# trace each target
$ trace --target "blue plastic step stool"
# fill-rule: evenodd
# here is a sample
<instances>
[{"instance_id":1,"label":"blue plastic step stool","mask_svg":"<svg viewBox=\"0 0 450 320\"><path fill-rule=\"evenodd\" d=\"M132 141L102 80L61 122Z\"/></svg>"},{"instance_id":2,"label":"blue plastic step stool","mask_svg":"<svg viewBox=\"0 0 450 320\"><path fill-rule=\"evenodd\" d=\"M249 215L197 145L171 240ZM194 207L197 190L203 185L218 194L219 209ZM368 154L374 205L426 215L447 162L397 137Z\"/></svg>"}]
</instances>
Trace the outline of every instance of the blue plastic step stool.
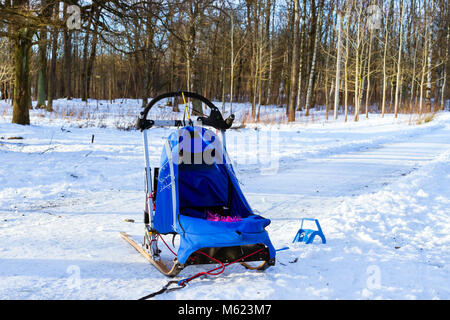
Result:
<instances>
[{"instance_id":1,"label":"blue plastic step stool","mask_svg":"<svg viewBox=\"0 0 450 320\"><path fill-rule=\"evenodd\" d=\"M319 236L322 240L323 245L324 244L326 243L326 239L323 233L319 223L318 219L306 218L302 218L301 221L301 225L292 243L297 242L304 242L308 244L312 243L315 237L315 236ZM303 229L303 223L306 219L308 221L312 221L316 222L317 230L307 229Z\"/></svg>"}]
</instances>

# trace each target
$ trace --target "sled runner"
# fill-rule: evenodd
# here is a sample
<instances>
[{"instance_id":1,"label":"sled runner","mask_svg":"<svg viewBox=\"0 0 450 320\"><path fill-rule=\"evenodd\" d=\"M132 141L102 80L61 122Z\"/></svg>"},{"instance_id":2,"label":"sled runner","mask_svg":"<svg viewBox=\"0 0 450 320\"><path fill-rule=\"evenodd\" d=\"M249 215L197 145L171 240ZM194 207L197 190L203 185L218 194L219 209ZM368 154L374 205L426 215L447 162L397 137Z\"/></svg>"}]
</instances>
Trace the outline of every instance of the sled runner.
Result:
<instances>
[{"instance_id":1,"label":"sled runner","mask_svg":"<svg viewBox=\"0 0 450 320\"><path fill-rule=\"evenodd\" d=\"M195 93L181 91L163 94L153 99L141 113L137 122L137 128L143 132L145 164L145 187L146 191L144 216L145 232L142 246L137 243L126 233L121 233L121 237L131 245L165 275L174 277L186 266L200 264L220 264L223 268L227 265L238 262L248 269L263 270L275 264L275 250L265 229L270 224L270 220L254 214L241 190L226 149L226 130L230 128L234 119L234 114L225 120L218 108L204 97ZM152 120L147 118L152 107L161 100L178 96L182 97L185 104L185 116L183 120ZM176 127L164 144L159 167L151 168L150 163L147 131L156 126ZM160 239L175 258L170 264L162 261L158 244ZM209 115L203 114L203 108L189 109L186 99L196 99L205 105L209 111ZM169 235L180 236L180 244L176 253L162 236ZM220 132L220 137L211 130L207 126ZM255 267L249 263L256 261L261 263ZM191 117L195 115L199 117L194 122Z\"/></svg>"},{"instance_id":2,"label":"sled runner","mask_svg":"<svg viewBox=\"0 0 450 320\"><path fill-rule=\"evenodd\" d=\"M170 270L161 260L154 260L152 256L149 254L148 250L145 250L142 246L137 243L127 234L121 231L120 236L132 246L140 253L162 273L166 275L171 277L175 276L184 268L180 267L180 264L175 260L173 263Z\"/></svg>"}]
</instances>

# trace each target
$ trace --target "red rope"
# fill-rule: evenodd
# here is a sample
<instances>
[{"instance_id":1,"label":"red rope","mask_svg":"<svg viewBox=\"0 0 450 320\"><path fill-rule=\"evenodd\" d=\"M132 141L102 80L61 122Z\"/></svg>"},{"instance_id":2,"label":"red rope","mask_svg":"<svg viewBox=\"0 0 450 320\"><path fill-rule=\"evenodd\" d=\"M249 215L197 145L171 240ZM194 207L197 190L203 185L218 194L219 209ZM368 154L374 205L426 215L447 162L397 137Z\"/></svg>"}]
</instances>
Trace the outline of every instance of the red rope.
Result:
<instances>
[{"instance_id":1,"label":"red rope","mask_svg":"<svg viewBox=\"0 0 450 320\"><path fill-rule=\"evenodd\" d=\"M172 253L172 255L173 253L176 257L177 255L167 244L161 235L162 234L158 234L160 238L166 246Z\"/></svg>"},{"instance_id":2,"label":"red rope","mask_svg":"<svg viewBox=\"0 0 450 320\"><path fill-rule=\"evenodd\" d=\"M211 275L220 275L225 269L225 267L245 259L246 258L251 256L265 249L266 248L262 248L260 249L247 255L229 263L225 264L216 259L211 257L205 253L201 251L197 251L197 252L202 254L215 261L221 264L222 265L218 267L205 272L201 272L189 278L184 279L179 281L178 283L180 286L184 286L187 283L196 278L206 274ZM219 269L223 269L216 273L211 272L215 271Z\"/></svg>"},{"instance_id":3,"label":"red rope","mask_svg":"<svg viewBox=\"0 0 450 320\"><path fill-rule=\"evenodd\" d=\"M150 241L150 245L149 243L150 246L153 242L157 242L158 234L155 236L155 239L151 239Z\"/></svg>"},{"instance_id":4,"label":"red rope","mask_svg":"<svg viewBox=\"0 0 450 320\"><path fill-rule=\"evenodd\" d=\"M219 260L214 258L203 252L198 250L196 252L201 254L218 263L220 266L205 272L200 272L189 278L184 279L179 281L178 284L181 286L183 286L194 279L203 275L210 275L217 276L224 272L225 268L230 265L243 260L264 250L266 248L262 248L250 254L249 254L234 261L224 264ZM165 241L161 234L158 233L155 238L154 240L151 240L150 244L154 241L157 241L159 237L170 251L176 256L178 255L169 247L169 246ZM221 269L221 270L215 273L213 272L219 269Z\"/></svg>"}]
</instances>

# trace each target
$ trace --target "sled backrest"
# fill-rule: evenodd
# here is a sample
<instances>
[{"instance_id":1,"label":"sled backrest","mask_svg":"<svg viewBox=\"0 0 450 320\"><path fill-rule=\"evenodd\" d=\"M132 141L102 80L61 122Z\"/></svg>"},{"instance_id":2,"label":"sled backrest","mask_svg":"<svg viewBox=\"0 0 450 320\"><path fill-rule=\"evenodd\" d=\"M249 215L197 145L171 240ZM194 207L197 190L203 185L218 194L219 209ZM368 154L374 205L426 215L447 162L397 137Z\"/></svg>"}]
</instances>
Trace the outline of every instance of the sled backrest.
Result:
<instances>
[{"instance_id":1,"label":"sled backrest","mask_svg":"<svg viewBox=\"0 0 450 320\"><path fill-rule=\"evenodd\" d=\"M179 204L180 208L187 207L204 207L227 206L229 205L230 190L229 189L229 179L225 170L220 168L220 165L212 164L213 165L201 164L180 164L178 170Z\"/></svg>"}]
</instances>

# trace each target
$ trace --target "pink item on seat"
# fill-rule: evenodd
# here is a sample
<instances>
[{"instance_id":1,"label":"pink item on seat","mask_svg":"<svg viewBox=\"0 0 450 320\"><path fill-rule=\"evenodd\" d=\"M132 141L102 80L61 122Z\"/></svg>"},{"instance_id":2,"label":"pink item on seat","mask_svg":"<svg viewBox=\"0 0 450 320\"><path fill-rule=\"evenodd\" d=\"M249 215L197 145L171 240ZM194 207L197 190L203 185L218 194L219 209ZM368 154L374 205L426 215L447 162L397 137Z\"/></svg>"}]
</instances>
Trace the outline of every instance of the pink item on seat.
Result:
<instances>
[{"instance_id":1,"label":"pink item on seat","mask_svg":"<svg viewBox=\"0 0 450 320\"><path fill-rule=\"evenodd\" d=\"M226 216L222 216L218 214L212 212L208 210L205 212L207 213L207 217L206 220L211 221L229 222L233 222L242 221L242 218L237 216L235 217Z\"/></svg>"}]
</instances>

